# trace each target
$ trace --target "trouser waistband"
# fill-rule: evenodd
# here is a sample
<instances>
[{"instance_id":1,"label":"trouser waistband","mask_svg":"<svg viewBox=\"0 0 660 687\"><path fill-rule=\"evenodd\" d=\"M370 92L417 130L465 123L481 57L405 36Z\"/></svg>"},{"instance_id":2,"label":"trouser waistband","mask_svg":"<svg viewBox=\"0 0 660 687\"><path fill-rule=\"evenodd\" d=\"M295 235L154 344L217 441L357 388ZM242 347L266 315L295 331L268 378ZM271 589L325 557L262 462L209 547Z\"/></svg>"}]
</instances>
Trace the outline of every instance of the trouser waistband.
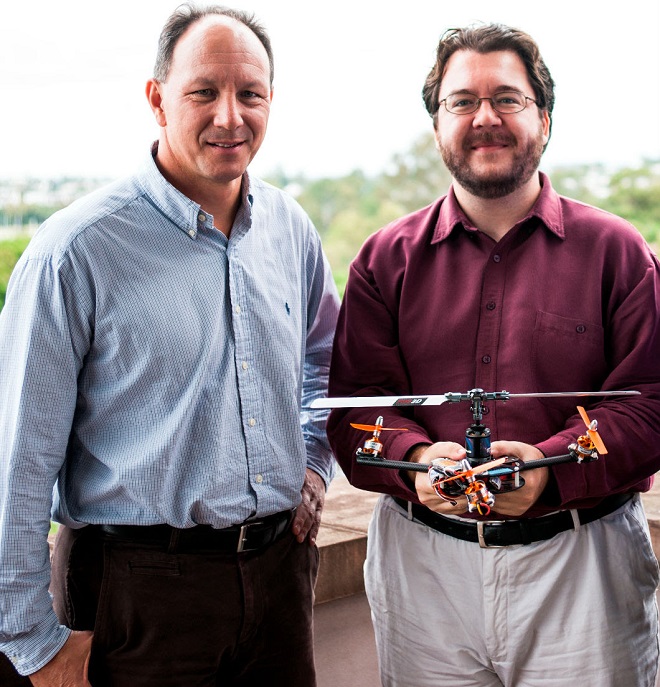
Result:
<instances>
[{"instance_id":1,"label":"trouser waistband","mask_svg":"<svg viewBox=\"0 0 660 687\"><path fill-rule=\"evenodd\" d=\"M397 497L392 498L401 507L409 511L415 519L435 530L456 538L477 543L484 548L528 544L538 541L550 539L560 533L575 528L572 512L568 510L542 517L516 520L496 521L480 521L468 522L445 517L430 510L424 506L406 501ZM580 524L585 525L613 512L622 506L632 498L632 493L610 495L595 507L586 509L577 509L577 516Z\"/></svg>"},{"instance_id":2,"label":"trouser waistband","mask_svg":"<svg viewBox=\"0 0 660 687\"><path fill-rule=\"evenodd\" d=\"M183 529L164 524L148 526L106 524L93 526L109 539L149 545L161 545L170 550L191 553L199 551L207 552L238 553L259 551L271 545L284 534L292 520L295 508L223 529L216 529L208 525L200 525Z\"/></svg>"}]
</instances>

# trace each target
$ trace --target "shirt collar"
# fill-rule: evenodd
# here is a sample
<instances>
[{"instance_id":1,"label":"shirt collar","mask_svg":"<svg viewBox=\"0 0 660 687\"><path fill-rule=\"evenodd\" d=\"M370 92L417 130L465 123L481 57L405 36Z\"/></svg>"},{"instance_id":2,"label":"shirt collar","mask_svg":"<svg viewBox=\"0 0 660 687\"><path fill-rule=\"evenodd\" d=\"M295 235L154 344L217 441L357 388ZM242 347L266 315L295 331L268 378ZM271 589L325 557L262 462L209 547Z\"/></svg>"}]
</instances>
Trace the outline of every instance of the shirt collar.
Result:
<instances>
[{"instance_id":1,"label":"shirt collar","mask_svg":"<svg viewBox=\"0 0 660 687\"><path fill-rule=\"evenodd\" d=\"M192 238L196 238L200 226L213 227L213 218L205 213L202 207L190 199L167 181L160 171L155 161L158 145L157 141L152 144L150 153L144 161L138 175L138 180L143 190L156 207L177 226ZM246 171L242 177L241 190L241 196L242 202L236 217L247 215L245 223L250 224L253 201L250 178Z\"/></svg>"},{"instance_id":2,"label":"shirt collar","mask_svg":"<svg viewBox=\"0 0 660 687\"><path fill-rule=\"evenodd\" d=\"M565 231L559 196L552 187L549 177L540 171L541 192L536 202L526 217L517 224L522 224L533 217L539 219L545 228L560 238L565 238ZM432 243L440 242L448 237L458 225L470 233L478 231L470 222L457 201L452 185L441 203L437 223L433 235Z\"/></svg>"}]
</instances>

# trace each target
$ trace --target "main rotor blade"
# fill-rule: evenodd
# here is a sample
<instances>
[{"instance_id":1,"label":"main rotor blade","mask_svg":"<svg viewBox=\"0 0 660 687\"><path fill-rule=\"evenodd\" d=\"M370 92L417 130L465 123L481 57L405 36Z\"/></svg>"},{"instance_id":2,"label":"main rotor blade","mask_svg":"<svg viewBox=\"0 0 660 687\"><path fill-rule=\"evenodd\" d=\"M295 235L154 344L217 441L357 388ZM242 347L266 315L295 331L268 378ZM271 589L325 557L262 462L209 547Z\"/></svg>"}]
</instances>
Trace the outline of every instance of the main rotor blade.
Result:
<instances>
[{"instance_id":1,"label":"main rotor blade","mask_svg":"<svg viewBox=\"0 0 660 687\"><path fill-rule=\"evenodd\" d=\"M634 390L627 390L623 391L596 391L578 392L574 391L568 392L542 392L520 393L509 393L507 397L512 398L534 397L541 398L566 397L610 396L629 396L640 395L641 392Z\"/></svg>"},{"instance_id":2,"label":"main rotor blade","mask_svg":"<svg viewBox=\"0 0 660 687\"><path fill-rule=\"evenodd\" d=\"M309 407L313 409L342 408L412 407L424 405L431 406L438 406L450 401L470 400L469 396L457 393L448 395L444 394L436 395L364 397L357 396L351 397L332 397L315 399ZM640 395L640 391L590 391L586 392L543 392L521 393L497 392L506 395L499 399L504 401L510 398L544 398L567 397L602 396L625 396Z\"/></svg>"},{"instance_id":3,"label":"main rotor blade","mask_svg":"<svg viewBox=\"0 0 660 687\"><path fill-rule=\"evenodd\" d=\"M356 397L332 397L315 399L309 406L314 409L323 408L358 408L381 407L414 407L424 405L441 405L449 399L444 395L429 395L427 396L404 396Z\"/></svg>"}]
</instances>

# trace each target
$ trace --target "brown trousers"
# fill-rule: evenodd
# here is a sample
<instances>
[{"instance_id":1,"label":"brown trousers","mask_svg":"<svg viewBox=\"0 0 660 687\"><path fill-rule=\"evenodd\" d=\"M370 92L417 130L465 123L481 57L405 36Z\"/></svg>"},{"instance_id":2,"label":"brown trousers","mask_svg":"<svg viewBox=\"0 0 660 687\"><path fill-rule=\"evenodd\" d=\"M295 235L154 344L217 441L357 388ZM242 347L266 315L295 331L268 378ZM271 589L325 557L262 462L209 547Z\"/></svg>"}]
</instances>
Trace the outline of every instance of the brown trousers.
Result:
<instances>
[{"instance_id":1,"label":"brown trousers","mask_svg":"<svg viewBox=\"0 0 660 687\"><path fill-rule=\"evenodd\" d=\"M60 621L75 630L94 630L89 680L94 687L245 687L262 684L271 687L314 687L316 683L313 655L312 611L319 556L317 548L299 544L289 532L265 550L257 553L227 554L167 551L157 546L105 540L93 527L74 530L60 528L52 561L54 606ZM29 679L18 676L4 655L0 664L0 684L4 687L29 687Z\"/></svg>"}]
</instances>

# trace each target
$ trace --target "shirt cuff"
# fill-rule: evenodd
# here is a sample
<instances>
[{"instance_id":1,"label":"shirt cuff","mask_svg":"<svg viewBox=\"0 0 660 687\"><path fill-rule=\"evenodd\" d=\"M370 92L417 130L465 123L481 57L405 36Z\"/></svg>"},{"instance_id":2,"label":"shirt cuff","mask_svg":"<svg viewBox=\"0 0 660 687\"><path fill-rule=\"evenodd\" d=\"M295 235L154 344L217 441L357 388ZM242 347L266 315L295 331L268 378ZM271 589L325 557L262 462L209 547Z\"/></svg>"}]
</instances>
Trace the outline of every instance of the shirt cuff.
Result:
<instances>
[{"instance_id":1,"label":"shirt cuff","mask_svg":"<svg viewBox=\"0 0 660 687\"><path fill-rule=\"evenodd\" d=\"M326 450L308 445L307 448L307 463L306 467L317 473L324 481L327 490L336 473L336 462L331 452Z\"/></svg>"},{"instance_id":2,"label":"shirt cuff","mask_svg":"<svg viewBox=\"0 0 660 687\"><path fill-rule=\"evenodd\" d=\"M19 674L23 676L30 675L45 666L61 649L71 634L71 630L65 626L59 624L54 612L52 610L48 616L28 633L19 635L13 640L0 644L0 648L14 666Z\"/></svg>"}]
</instances>

